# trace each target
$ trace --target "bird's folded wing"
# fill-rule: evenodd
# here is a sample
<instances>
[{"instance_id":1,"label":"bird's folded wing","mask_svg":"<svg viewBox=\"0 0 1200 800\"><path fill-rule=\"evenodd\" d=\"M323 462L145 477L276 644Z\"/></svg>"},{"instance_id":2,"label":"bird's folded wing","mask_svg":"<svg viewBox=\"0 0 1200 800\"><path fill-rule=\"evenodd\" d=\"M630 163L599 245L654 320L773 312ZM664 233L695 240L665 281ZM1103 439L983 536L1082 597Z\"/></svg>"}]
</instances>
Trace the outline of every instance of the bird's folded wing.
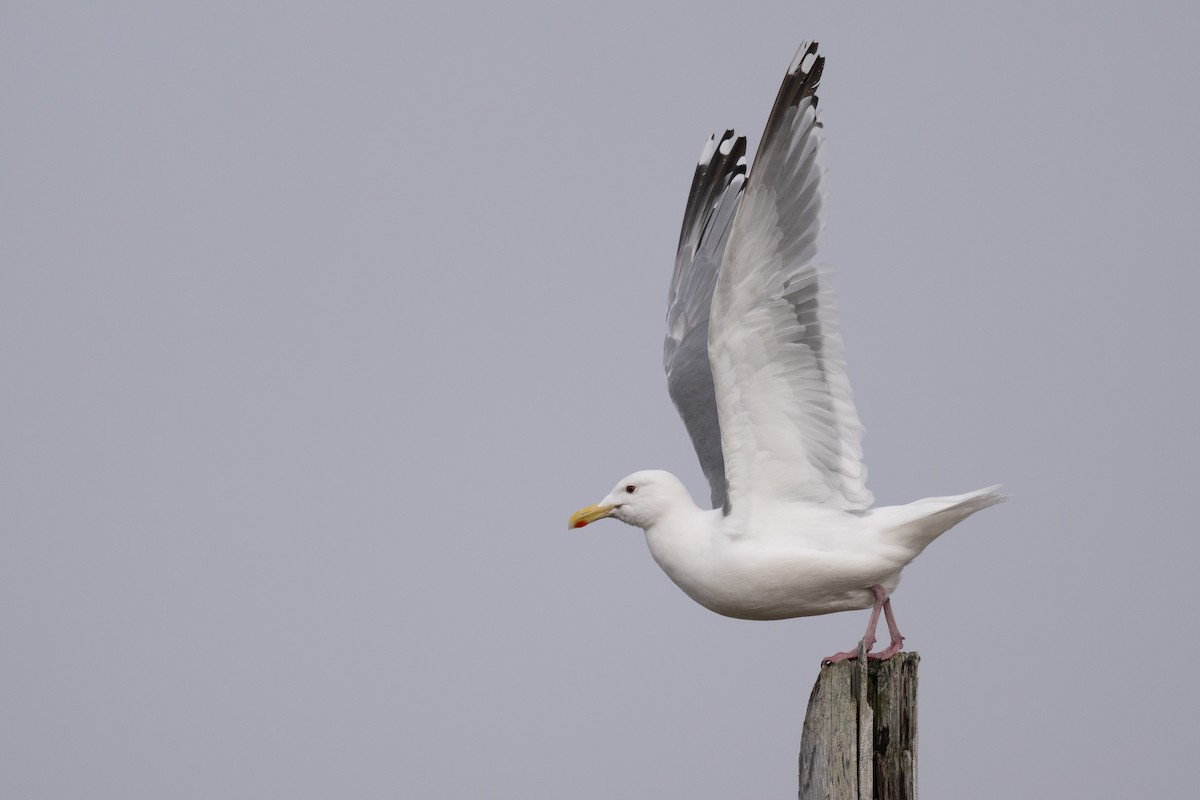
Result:
<instances>
[{"instance_id":1,"label":"bird's folded wing","mask_svg":"<svg viewBox=\"0 0 1200 800\"><path fill-rule=\"evenodd\" d=\"M705 145L696 169L685 213L668 301L667 329L664 347L664 363L670 395L691 437L703 470L709 482L714 507L722 506L726 499L724 463L708 349L709 314L719 266L745 180L746 166L744 137L737 137L731 129L719 139L711 137Z\"/></svg>"},{"instance_id":2,"label":"bird's folded wing","mask_svg":"<svg viewBox=\"0 0 1200 800\"><path fill-rule=\"evenodd\" d=\"M865 509L872 503L861 453L862 428L851 395L829 273L815 266L822 203L821 125L817 116L817 89L823 66L814 44L801 47L781 86L731 229L715 289L709 327L709 349L722 440L729 508L736 510L740 501L806 500L845 509Z\"/></svg>"}]
</instances>

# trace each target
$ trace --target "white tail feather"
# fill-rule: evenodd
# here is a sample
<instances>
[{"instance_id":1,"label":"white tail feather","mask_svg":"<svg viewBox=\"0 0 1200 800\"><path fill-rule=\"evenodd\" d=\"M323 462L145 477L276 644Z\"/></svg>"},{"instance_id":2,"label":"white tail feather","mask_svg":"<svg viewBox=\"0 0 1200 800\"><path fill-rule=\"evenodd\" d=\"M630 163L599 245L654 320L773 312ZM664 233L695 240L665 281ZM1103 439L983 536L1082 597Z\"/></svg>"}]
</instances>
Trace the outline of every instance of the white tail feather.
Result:
<instances>
[{"instance_id":1,"label":"white tail feather","mask_svg":"<svg viewBox=\"0 0 1200 800\"><path fill-rule=\"evenodd\" d=\"M928 498L903 506L881 508L872 513L882 512L881 516L895 514L895 522L890 526L894 536L914 551L914 557L939 536L976 512L1009 499L999 492L999 484L962 495L946 497Z\"/></svg>"}]
</instances>

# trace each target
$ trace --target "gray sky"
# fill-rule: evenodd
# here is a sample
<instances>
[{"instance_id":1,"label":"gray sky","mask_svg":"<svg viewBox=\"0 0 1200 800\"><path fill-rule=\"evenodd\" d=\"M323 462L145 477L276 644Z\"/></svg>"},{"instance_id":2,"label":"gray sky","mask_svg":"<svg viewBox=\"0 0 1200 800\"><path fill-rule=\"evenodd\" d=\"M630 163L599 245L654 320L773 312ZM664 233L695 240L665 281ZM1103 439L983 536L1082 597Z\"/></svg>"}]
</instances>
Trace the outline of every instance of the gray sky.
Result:
<instances>
[{"instance_id":1,"label":"gray sky","mask_svg":"<svg viewBox=\"0 0 1200 800\"><path fill-rule=\"evenodd\" d=\"M9 6L0 30L0 527L0 796L18 798L791 797L803 709L821 657L858 639L866 612L772 624L724 620L688 600L651 562L639 531L611 522L568 534L565 519L636 468L671 468L702 498L708 493L660 372L666 289L694 160L708 134L734 125L756 144L783 71L801 40L818 38L828 59L822 94L831 189L823 258L837 266L845 338L875 496L890 504L1003 482L1014 501L965 522L916 560L895 598L899 625L922 656L920 786L925 797L1128 797L1167 794L1193 777L1195 682L1175 673L1194 662L1197 422L1196 314L1200 192L1197 13L1183 4L1005 3L817 7L796 3L565 6L561 2L439 5L204 2Z\"/></svg>"}]
</instances>

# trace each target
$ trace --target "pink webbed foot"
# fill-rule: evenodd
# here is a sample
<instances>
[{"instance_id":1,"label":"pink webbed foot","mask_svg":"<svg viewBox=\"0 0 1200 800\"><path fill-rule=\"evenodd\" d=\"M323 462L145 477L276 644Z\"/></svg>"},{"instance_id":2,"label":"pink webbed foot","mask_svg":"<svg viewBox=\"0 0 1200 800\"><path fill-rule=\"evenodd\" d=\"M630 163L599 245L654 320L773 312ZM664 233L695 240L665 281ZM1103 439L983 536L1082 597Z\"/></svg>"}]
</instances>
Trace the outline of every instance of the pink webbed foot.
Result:
<instances>
[{"instance_id":1,"label":"pink webbed foot","mask_svg":"<svg viewBox=\"0 0 1200 800\"><path fill-rule=\"evenodd\" d=\"M845 651L839 652L827 658L823 659L822 663L827 665L847 660L853 660L858 658L859 650L856 649L851 651Z\"/></svg>"},{"instance_id":2,"label":"pink webbed foot","mask_svg":"<svg viewBox=\"0 0 1200 800\"><path fill-rule=\"evenodd\" d=\"M903 641L901 640L891 642L888 647L880 651L868 653L868 659L873 660L888 660L898 653L902 649Z\"/></svg>"}]
</instances>

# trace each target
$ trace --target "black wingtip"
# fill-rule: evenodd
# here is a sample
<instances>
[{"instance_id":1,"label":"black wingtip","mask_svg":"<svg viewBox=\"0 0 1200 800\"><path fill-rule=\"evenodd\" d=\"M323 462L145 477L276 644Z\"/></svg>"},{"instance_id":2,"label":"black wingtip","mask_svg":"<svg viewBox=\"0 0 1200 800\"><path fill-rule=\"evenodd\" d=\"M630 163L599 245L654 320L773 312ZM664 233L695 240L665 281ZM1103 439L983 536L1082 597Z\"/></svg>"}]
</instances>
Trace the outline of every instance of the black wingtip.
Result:
<instances>
[{"instance_id":1,"label":"black wingtip","mask_svg":"<svg viewBox=\"0 0 1200 800\"><path fill-rule=\"evenodd\" d=\"M733 129L728 129L719 137L712 135L705 144L696 168L683 222L679 245L680 249L687 247L694 249L698 244L705 224L726 189L739 175L745 176L747 172L747 137L737 135Z\"/></svg>"},{"instance_id":2,"label":"black wingtip","mask_svg":"<svg viewBox=\"0 0 1200 800\"><path fill-rule=\"evenodd\" d=\"M724 175L731 177L739 172L745 173L746 138L735 134L734 129L728 129L718 138L714 133L706 143L697 166L697 172L707 171L719 176Z\"/></svg>"},{"instance_id":3,"label":"black wingtip","mask_svg":"<svg viewBox=\"0 0 1200 800\"><path fill-rule=\"evenodd\" d=\"M778 121L782 119L787 109L797 107L807 99L815 111L818 105L819 99L817 94L825 63L825 57L818 54L818 43L814 42L801 46L794 57L782 82L766 126L763 139L759 147L759 158L767 151Z\"/></svg>"},{"instance_id":4,"label":"black wingtip","mask_svg":"<svg viewBox=\"0 0 1200 800\"><path fill-rule=\"evenodd\" d=\"M819 43L815 41L800 47L789 66L788 72L781 87L777 103L786 97L788 101L787 105L793 105L806 97L812 97L814 106L818 103L817 92L825 63L825 56L818 55Z\"/></svg>"}]
</instances>

